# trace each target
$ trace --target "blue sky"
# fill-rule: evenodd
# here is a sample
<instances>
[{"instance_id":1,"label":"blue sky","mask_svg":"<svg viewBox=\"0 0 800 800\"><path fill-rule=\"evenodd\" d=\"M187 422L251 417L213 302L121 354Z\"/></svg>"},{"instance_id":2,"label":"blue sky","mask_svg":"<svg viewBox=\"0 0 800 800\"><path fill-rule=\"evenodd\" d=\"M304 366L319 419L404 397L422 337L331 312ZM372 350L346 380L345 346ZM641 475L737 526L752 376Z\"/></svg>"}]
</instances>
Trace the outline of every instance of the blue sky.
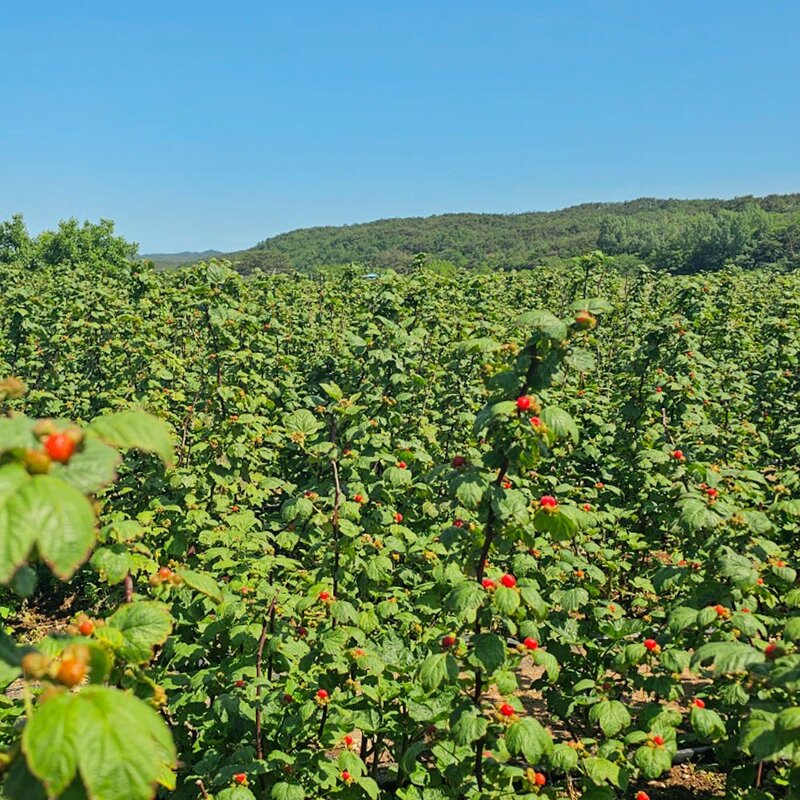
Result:
<instances>
[{"instance_id":1,"label":"blue sky","mask_svg":"<svg viewBox=\"0 0 800 800\"><path fill-rule=\"evenodd\" d=\"M458 211L513 212L643 196L701 197L800 191L800 2L796 0L459 0L210 1L42 0L4 5L0 21L0 220L21 211L34 233L67 217L115 219L119 232L140 244L141 252L246 247L273 234L299 227Z\"/></svg>"}]
</instances>

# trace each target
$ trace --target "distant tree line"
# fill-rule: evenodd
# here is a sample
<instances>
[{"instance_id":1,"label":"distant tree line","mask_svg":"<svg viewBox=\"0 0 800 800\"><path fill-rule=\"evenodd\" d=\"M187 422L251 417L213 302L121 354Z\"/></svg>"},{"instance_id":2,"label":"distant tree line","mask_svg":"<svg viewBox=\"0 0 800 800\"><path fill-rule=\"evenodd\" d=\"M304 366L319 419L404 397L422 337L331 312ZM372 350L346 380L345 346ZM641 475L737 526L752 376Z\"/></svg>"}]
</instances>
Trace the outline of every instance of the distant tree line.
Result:
<instances>
[{"instance_id":1,"label":"distant tree line","mask_svg":"<svg viewBox=\"0 0 800 800\"><path fill-rule=\"evenodd\" d=\"M551 258L570 258L595 250L642 259L652 266L682 273L718 268L732 261L745 267L773 265L786 270L800 267L800 194L737 198L733 200L663 200L646 198L625 203L587 204L558 211L508 215L492 214L453 214L421 218L391 219L356 225L302 229L270 238L247 250L228 254L241 272L308 270L324 265L358 262L371 269L411 269L416 255L422 253L457 267L532 268Z\"/></svg>"}]
</instances>

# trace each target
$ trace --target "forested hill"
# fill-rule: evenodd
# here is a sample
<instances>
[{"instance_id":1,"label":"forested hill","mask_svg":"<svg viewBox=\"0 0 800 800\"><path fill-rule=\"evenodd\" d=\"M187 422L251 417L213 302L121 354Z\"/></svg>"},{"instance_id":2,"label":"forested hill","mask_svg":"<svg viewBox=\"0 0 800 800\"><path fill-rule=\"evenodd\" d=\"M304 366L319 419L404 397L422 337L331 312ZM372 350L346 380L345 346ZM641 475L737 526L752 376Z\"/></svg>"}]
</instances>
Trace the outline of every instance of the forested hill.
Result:
<instances>
[{"instance_id":1,"label":"forested hill","mask_svg":"<svg viewBox=\"0 0 800 800\"><path fill-rule=\"evenodd\" d=\"M252 248L227 255L240 271L310 269L316 266L357 262L371 268L408 268L417 254L467 267L523 268L537 265L549 257L573 257L599 248L610 255L627 255L646 260L649 264L679 272L714 269L732 260L747 266L775 264L785 268L800 267L800 193L760 197L745 196L731 200L666 200L645 198L621 203L589 203L557 211L514 214L450 214L420 218L390 219L355 225L300 229L267 239Z\"/></svg>"}]
</instances>

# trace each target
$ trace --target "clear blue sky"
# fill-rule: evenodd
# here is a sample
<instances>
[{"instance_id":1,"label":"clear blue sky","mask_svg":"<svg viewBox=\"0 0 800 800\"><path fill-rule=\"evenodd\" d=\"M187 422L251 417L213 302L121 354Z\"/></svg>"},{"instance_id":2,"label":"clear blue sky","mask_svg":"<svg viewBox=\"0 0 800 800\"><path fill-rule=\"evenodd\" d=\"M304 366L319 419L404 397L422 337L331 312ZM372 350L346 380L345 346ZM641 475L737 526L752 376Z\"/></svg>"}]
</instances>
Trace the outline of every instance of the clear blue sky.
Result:
<instances>
[{"instance_id":1,"label":"clear blue sky","mask_svg":"<svg viewBox=\"0 0 800 800\"><path fill-rule=\"evenodd\" d=\"M278 232L306 226L455 211L523 211L642 196L698 197L800 191L800 0L356 0L191 0L105 0L39 0L3 4L0 26L0 219L22 211L32 231L54 226L61 218L115 219L119 232L140 244L141 252L244 247Z\"/></svg>"}]
</instances>

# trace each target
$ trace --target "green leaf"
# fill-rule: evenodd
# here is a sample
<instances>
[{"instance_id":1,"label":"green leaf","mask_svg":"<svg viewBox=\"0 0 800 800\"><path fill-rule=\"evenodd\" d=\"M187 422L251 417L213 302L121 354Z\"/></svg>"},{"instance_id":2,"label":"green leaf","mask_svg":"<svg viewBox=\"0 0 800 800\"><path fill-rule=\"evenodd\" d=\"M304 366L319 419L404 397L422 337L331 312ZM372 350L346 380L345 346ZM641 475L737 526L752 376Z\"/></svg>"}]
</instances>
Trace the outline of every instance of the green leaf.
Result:
<instances>
[{"instance_id":1,"label":"green leaf","mask_svg":"<svg viewBox=\"0 0 800 800\"><path fill-rule=\"evenodd\" d=\"M488 727L488 721L478 713L477 709L473 708L468 708L461 713L457 720L451 727L451 731L455 742L461 745L468 745L479 739L485 734Z\"/></svg>"},{"instance_id":2,"label":"green leaf","mask_svg":"<svg viewBox=\"0 0 800 800\"><path fill-rule=\"evenodd\" d=\"M626 728L631 724L631 717L625 706L620 702L616 700L604 700L591 707L589 717L592 722L599 725L604 734L609 737L615 736Z\"/></svg>"},{"instance_id":3,"label":"green leaf","mask_svg":"<svg viewBox=\"0 0 800 800\"><path fill-rule=\"evenodd\" d=\"M256 800L255 796L250 789L244 786L235 786L222 790L220 793L215 795L218 800Z\"/></svg>"},{"instance_id":4,"label":"green leaf","mask_svg":"<svg viewBox=\"0 0 800 800\"><path fill-rule=\"evenodd\" d=\"M498 669L505 664L506 656L506 646L504 640L494 633L482 633L474 636L472 641L473 649L472 656L490 675Z\"/></svg>"},{"instance_id":5,"label":"green leaf","mask_svg":"<svg viewBox=\"0 0 800 800\"><path fill-rule=\"evenodd\" d=\"M16 449L35 449L39 443L33 432L34 420L22 415L17 415L9 417L4 416L0 417L0 452Z\"/></svg>"},{"instance_id":6,"label":"green leaf","mask_svg":"<svg viewBox=\"0 0 800 800\"><path fill-rule=\"evenodd\" d=\"M410 486L412 482L412 474L408 469L400 468L396 466L392 466L385 469L383 476L386 481L394 487L401 487Z\"/></svg>"},{"instance_id":7,"label":"green leaf","mask_svg":"<svg viewBox=\"0 0 800 800\"><path fill-rule=\"evenodd\" d=\"M477 473L469 473L459 476L453 482L453 487L458 501L466 508L471 509L475 509L479 506L488 486L486 480Z\"/></svg>"},{"instance_id":8,"label":"green leaf","mask_svg":"<svg viewBox=\"0 0 800 800\"><path fill-rule=\"evenodd\" d=\"M672 633L679 633L694 625L697 620L698 612L694 609L687 607L676 607L669 616L668 627Z\"/></svg>"},{"instance_id":9,"label":"green leaf","mask_svg":"<svg viewBox=\"0 0 800 800\"><path fill-rule=\"evenodd\" d=\"M458 677L458 667L454 658L448 654L444 653L428 656L420 667L420 679L424 689L429 693L439 687L444 682L452 682Z\"/></svg>"},{"instance_id":10,"label":"green leaf","mask_svg":"<svg viewBox=\"0 0 800 800\"><path fill-rule=\"evenodd\" d=\"M577 426L570 414L564 410L556 406L546 406L539 415L542 421L556 438L570 437L576 445L579 440L579 431Z\"/></svg>"},{"instance_id":11,"label":"green leaf","mask_svg":"<svg viewBox=\"0 0 800 800\"><path fill-rule=\"evenodd\" d=\"M75 452L68 464L64 465L56 463L51 467L50 475L60 478L85 494L94 494L100 489L114 480L117 466L121 459L116 449L91 436L86 436L81 449Z\"/></svg>"},{"instance_id":12,"label":"green leaf","mask_svg":"<svg viewBox=\"0 0 800 800\"><path fill-rule=\"evenodd\" d=\"M356 780L357 785L364 791L371 800L377 800L380 796L380 789L376 781L372 778L366 776L362 776Z\"/></svg>"},{"instance_id":13,"label":"green leaf","mask_svg":"<svg viewBox=\"0 0 800 800\"><path fill-rule=\"evenodd\" d=\"M152 601L142 601L124 605L117 609L107 621L107 626L120 632L123 638L123 645L118 648L121 656L126 660L135 663L148 662L151 658L155 647L165 642L172 629L172 618L167 608L162 604ZM102 636L103 628L97 628L98 637Z\"/></svg>"},{"instance_id":14,"label":"green leaf","mask_svg":"<svg viewBox=\"0 0 800 800\"><path fill-rule=\"evenodd\" d=\"M540 723L531 717L524 717L517 722L512 723L507 729L505 739L509 752L513 755L523 755L529 763L534 764L540 761L543 757L551 752L553 746L551 737Z\"/></svg>"},{"instance_id":15,"label":"green leaf","mask_svg":"<svg viewBox=\"0 0 800 800\"><path fill-rule=\"evenodd\" d=\"M445 600L445 607L448 611L457 612L460 618L462 618L481 606L486 595L485 591L480 584L473 580L468 580L460 583L453 587Z\"/></svg>"},{"instance_id":16,"label":"green leaf","mask_svg":"<svg viewBox=\"0 0 800 800\"><path fill-rule=\"evenodd\" d=\"M98 548L94 553L90 561L91 565L109 585L115 585L122 582L132 568L132 562L129 550L122 544L113 544L109 546Z\"/></svg>"},{"instance_id":17,"label":"green leaf","mask_svg":"<svg viewBox=\"0 0 800 800\"><path fill-rule=\"evenodd\" d=\"M128 410L95 419L87 429L109 444L122 449L136 449L157 454L166 465L173 462L173 437L170 429L166 422L143 411L137 410Z\"/></svg>"},{"instance_id":18,"label":"green leaf","mask_svg":"<svg viewBox=\"0 0 800 800\"><path fill-rule=\"evenodd\" d=\"M765 661L765 655L746 643L734 641L726 641L724 642L710 642L700 647L696 652L692 663L693 669L708 664L719 673L731 673L746 672L750 667Z\"/></svg>"},{"instance_id":19,"label":"green leaf","mask_svg":"<svg viewBox=\"0 0 800 800\"><path fill-rule=\"evenodd\" d=\"M536 309L522 314L518 319L518 324L535 328L549 338L559 342L567 337L568 330L566 324L553 315L551 312L541 309Z\"/></svg>"},{"instance_id":20,"label":"green leaf","mask_svg":"<svg viewBox=\"0 0 800 800\"><path fill-rule=\"evenodd\" d=\"M555 656L547 651L540 648L533 652L532 660L536 665L544 667L550 682L555 684L560 674L560 666Z\"/></svg>"},{"instance_id":21,"label":"green leaf","mask_svg":"<svg viewBox=\"0 0 800 800\"><path fill-rule=\"evenodd\" d=\"M304 436L311 436L319 430L322 426L322 422L315 417L309 410L302 409L291 413L284 417L283 424L286 431L290 434L300 434Z\"/></svg>"},{"instance_id":22,"label":"green leaf","mask_svg":"<svg viewBox=\"0 0 800 800\"><path fill-rule=\"evenodd\" d=\"M577 531L578 527L576 521L562 509L559 508L554 511L546 511L543 509L539 509L534 516L534 525L536 529L549 532L555 541L564 541L571 538Z\"/></svg>"},{"instance_id":23,"label":"green leaf","mask_svg":"<svg viewBox=\"0 0 800 800\"><path fill-rule=\"evenodd\" d=\"M641 772L644 777L652 780L671 769L672 763L671 757L668 751L663 747L652 747L647 744L638 748L634 754L634 762Z\"/></svg>"},{"instance_id":24,"label":"green leaf","mask_svg":"<svg viewBox=\"0 0 800 800\"><path fill-rule=\"evenodd\" d=\"M553 768L560 772L569 772L573 770L578 766L579 760L579 756L576 750L566 744L556 744L550 757L550 762Z\"/></svg>"},{"instance_id":25,"label":"green leaf","mask_svg":"<svg viewBox=\"0 0 800 800\"><path fill-rule=\"evenodd\" d=\"M4 467L5 489L10 482L17 481L17 488L0 507L0 582L5 583L23 562L35 543L40 555L58 577L66 581L86 559L95 540L94 513L91 504L77 489L50 475L39 475L22 482L16 472L7 473Z\"/></svg>"},{"instance_id":26,"label":"green leaf","mask_svg":"<svg viewBox=\"0 0 800 800\"><path fill-rule=\"evenodd\" d=\"M588 757L582 763L587 775L594 783L599 785L606 782L618 788L624 788L627 783L627 775L618 765L604 758L594 757Z\"/></svg>"},{"instance_id":27,"label":"green leaf","mask_svg":"<svg viewBox=\"0 0 800 800\"><path fill-rule=\"evenodd\" d=\"M325 393L333 400L338 401L344 397L342 389L334 382L324 382L319 385Z\"/></svg>"},{"instance_id":28,"label":"green leaf","mask_svg":"<svg viewBox=\"0 0 800 800\"><path fill-rule=\"evenodd\" d=\"M212 575L184 569L177 571L177 575L181 578L186 586L208 597L216 603L221 603L223 599L222 593L216 580Z\"/></svg>"},{"instance_id":29,"label":"green leaf","mask_svg":"<svg viewBox=\"0 0 800 800\"><path fill-rule=\"evenodd\" d=\"M493 596L494 604L500 612L506 615L512 614L520 605L520 594L514 588L510 588L500 585L495 591Z\"/></svg>"},{"instance_id":30,"label":"green leaf","mask_svg":"<svg viewBox=\"0 0 800 800\"><path fill-rule=\"evenodd\" d=\"M693 705L690 716L690 720L693 728L698 735L703 739L712 741L721 739L727 735L726 727L724 722L717 712L710 709L694 707Z\"/></svg>"},{"instance_id":31,"label":"green leaf","mask_svg":"<svg viewBox=\"0 0 800 800\"><path fill-rule=\"evenodd\" d=\"M143 701L114 688L92 685L76 693L64 693L51 698L37 709L23 731L22 746L30 771L44 783L51 798L63 793L79 773L90 797L100 800L151 800L157 783L166 784L175 765L176 755L168 728L159 715Z\"/></svg>"}]
</instances>

